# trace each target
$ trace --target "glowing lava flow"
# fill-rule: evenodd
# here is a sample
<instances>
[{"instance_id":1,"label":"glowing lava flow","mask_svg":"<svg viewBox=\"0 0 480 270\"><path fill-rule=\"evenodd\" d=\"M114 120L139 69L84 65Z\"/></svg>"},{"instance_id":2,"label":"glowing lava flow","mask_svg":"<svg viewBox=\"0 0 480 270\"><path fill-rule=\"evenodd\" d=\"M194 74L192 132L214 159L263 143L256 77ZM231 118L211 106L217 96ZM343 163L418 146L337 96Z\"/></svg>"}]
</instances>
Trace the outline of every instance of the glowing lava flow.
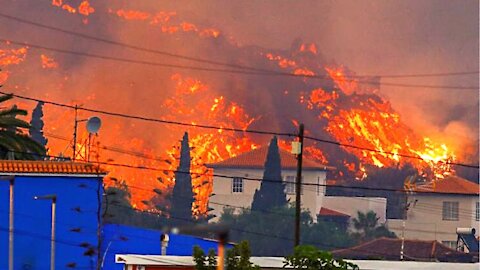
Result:
<instances>
[{"instance_id":1,"label":"glowing lava flow","mask_svg":"<svg viewBox=\"0 0 480 270\"><path fill-rule=\"evenodd\" d=\"M322 116L330 120L326 129L337 140L341 143L375 150L375 151L345 147L345 150L355 154L363 164L372 164L379 167L391 167L399 164L410 163L421 172L426 173L430 169L432 173L429 177L442 178L453 173L453 169L449 162L455 160L455 155L446 145L433 143L429 138L420 138L409 128L400 121L400 115L393 111L390 104L383 100L371 98L361 99L355 93L358 88L357 80L345 79L342 69L326 69L339 89L345 93L351 94L350 98L356 102L357 107L349 109L336 109L333 116L329 114L335 106L335 100L332 95L324 92L313 92L311 98L312 103L326 108ZM399 155L418 156L419 159L405 158Z\"/></svg>"},{"instance_id":2,"label":"glowing lava flow","mask_svg":"<svg viewBox=\"0 0 480 270\"><path fill-rule=\"evenodd\" d=\"M212 178L210 173L205 164L217 162L222 160L256 148L257 147L246 134L238 133L226 130L226 128L240 128L246 130L255 119L246 114L242 107L235 103L227 101L223 96L216 96L209 92L209 87L199 80L188 77L184 78L179 74L174 74L171 79L175 82L176 88L175 95L165 101L163 106L170 112L166 119L190 119L195 118L204 120L222 128L215 130L200 130L193 128L189 128L191 152L191 162L192 182L196 196L196 203L194 210L200 213L205 213L207 209L207 202L212 189ZM178 167L180 149L177 145L166 153L170 158L169 170L174 170ZM173 182L174 172L164 173L165 178Z\"/></svg>"},{"instance_id":3,"label":"glowing lava flow","mask_svg":"<svg viewBox=\"0 0 480 270\"><path fill-rule=\"evenodd\" d=\"M179 32L188 32L197 33L201 37L211 37L216 38L220 36L220 31L216 29L212 28L206 28L200 27L192 23L179 20L176 12L170 12L160 11L156 13L152 13L136 10L129 10L119 9L115 11L110 8L109 12L116 15L120 18L127 20L131 20L144 21L148 22L150 25L159 27L163 33L173 34Z\"/></svg>"},{"instance_id":4,"label":"glowing lava flow","mask_svg":"<svg viewBox=\"0 0 480 270\"><path fill-rule=\"evenodd\" d=\"M178 52L183 54L181 37L202 38L206 46L211 42L215 52L225 47L230 63L244 63L251 66L262 65L275 71L282 70L292 74L324 76L323 80L310 81L293 79L283 86L267 76L262 77L262 90L271 94L272 99L301 93L290 99L280 99L283 112L268 119L264 123L281 122L279 131L284 131L288 125L298 126L298 122L289 118L291 113L301 112L296 118L303 117L312 136L322 136L345 145L352 145L376 151L336 146L329 149L319 142L304 146L306 155L322 163L343 167L338 175L352 171L360 180L367 175L369 166L390 167L410 163L421 172L440 179L454 171L448 162L455 160L455 155L447 146L422 137L405 125L389 103L373 93L375 86L363 86L361 79L349 79L344 68L328 67L321 60L319 51L313 43L299 44L295 50L270 52L253 47L246 50L226 42L219 30L182 20L176 12L160 11L146 11L111 8L105 21L118 24L133 24L131 28L145 26L149 33L160 33L175 34L172 43L178 45ZM214 85L220 88L226 83L247 89L255 81L255 77L230 76L216 77L190 71L184 74L172 73L162 74L168 83L151 85L165 87L165 98L157 98L151 92L137 101L129 97L128 102L154 107L164 120L188 123L194 125L201 123L219 127L214 130L174 125L150 126L138 132L130 132L145 124L119 118L112 118L99 135L93 148L92 159L107 163L125 164L133 168L110 165L104 165L109 172L106 184L113 184L116 179L126 182L132 194L132 205L142 209L153 207L152 198L158 202L163 200L162 196L156 196L153 189L168 193L174 183L174 172L178 167L180 149L177 142L186 130L189 134L191 150L191 170L196 202L194 208L195 213L205 213L212 188L211 173L206 169L205 164L217 162L250 150L265 142L245 132L231 132L229 128L246 130L254 123L265 120L270 112L252 109L247 102L264 102L258 100L244 99L222 89L212 89ZM109 91L111 97L133 90L122 86L111 87L103 79L100 72L87 78L74 78L75 73L52 77L62 86L40 94L31 90L28 85L21 89L27 95L64 102L74 105L83 103L94 108L107 109L107 105L96 98L96 94ZM74 119L74 112L45 104L45 130L47 134L63 135L63 139L49 137L49 154L71 156L71 137ZM100 15L101 10L96 10L86 1L51 0L54 7L83 17ZM36 70L37 80L41 82L48 80L47 73L61 73L61 69L68 66L63 62L54 61L56 55L35 55L29 59L41 59L43 69ZM0 49L0 67L11 67L21 65L26 59L28 48ZM145 73L141 66L134 66L131 80L143 81L147 78L134 73ZM85 142L87 134L80 132L78 148L84 157ZM76 90L78 82L91 86L93 90ZM0 83L5 82L11 70L0 72ZM280 140L280 148L289 149L289 141ZM406 159L403 155L414 155L417 159ZM81 120L92 115L79 114ZM84 64L88 67L92 62L85 60ZM281 91L286 95L276 95L276 91ZM35 105L30 103L25 108L30 109ZM17 81L31 81L21 77ZM72 100L80 96L83 100ZM32 74L22 74L27 78ZM108 70L103 66L99 70ZM146 41L151 41L147 35Z\"/></svg>"}]
</instances>

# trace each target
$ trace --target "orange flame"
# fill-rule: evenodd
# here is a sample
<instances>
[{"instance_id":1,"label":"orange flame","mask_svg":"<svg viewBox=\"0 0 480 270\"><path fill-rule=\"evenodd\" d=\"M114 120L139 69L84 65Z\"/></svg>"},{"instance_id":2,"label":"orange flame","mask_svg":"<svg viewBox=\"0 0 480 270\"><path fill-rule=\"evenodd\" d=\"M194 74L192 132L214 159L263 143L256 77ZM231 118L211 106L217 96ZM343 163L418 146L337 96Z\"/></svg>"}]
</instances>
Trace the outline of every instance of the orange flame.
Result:
<instances>
[{"instance_id":1,"label":"orange flame","mask_svg":"<svg viewBox=\"0 0 480 270\"><path fill-rule=\"evenodd\" d=\"M40 55L40 56L42 64L42 68L47 69L57 68L58 67L58 63L52 58L50 58L47 56L43 54Z\"/></svg>"},{"instance_id":2,"label":"orange flame","mask_svg":"<svg viewBox=\"0 0 480 270\"><path fill-rule=\"evenodd\" d=\"M160 28L163 33L173 34L180 31L184 32L188 32L197 33L201 37L209 37L216 38L220 36L220 31L216 29L210 28L203 28L196 25L192 23L183 21L179 21L178 17L176 12L169 12L161 11L154 14L147 12L140 11L136 10L130 10L118 9L116 12L110 9L109 12L117 15L117 16L126 20L131 20L148 21L149 25L161 27Z\"/></svg>"}]
</instances>

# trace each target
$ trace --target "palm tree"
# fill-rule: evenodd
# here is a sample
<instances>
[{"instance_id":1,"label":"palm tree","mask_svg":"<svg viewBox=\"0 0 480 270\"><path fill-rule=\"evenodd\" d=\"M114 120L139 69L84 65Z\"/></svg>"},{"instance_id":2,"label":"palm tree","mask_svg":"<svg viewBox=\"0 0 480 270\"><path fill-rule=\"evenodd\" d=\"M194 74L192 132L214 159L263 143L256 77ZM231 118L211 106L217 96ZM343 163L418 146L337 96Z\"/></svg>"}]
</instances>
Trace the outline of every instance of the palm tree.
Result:
<instances>
[{"instance_id":1,"label":"palm tree","mask_svg":"<svg viewBox=\"0 0 480 270\"><path fill-rule=\"evenodd\" d=\"M1 103L13 98L13 95L0 96L0 159L5 159L9 158L18 159L43 159L46 153L45 147L35 141L30 137L24 133L24 130L30 128L30 124L23 120L17 118L17 116L26 116L28 111L20 109L15 106L8 108L1 106Z\"/></svg>"},{"instance_id":2,"label":"palm tree","mask_svg":"<svg viewBox=\"0 0 480 270\"><path fill-rule=\"evenodd\" d=\"M374 211L370 211L366 213L363 213L359 211L357 213L358 217L352 220L353 226L357 232L352 234L352 236L361 242L381 237L395 238L397 236L393 232L389 231L387 227L383 224L378 223L379 218Z\"/></svg>"}]
</instances>

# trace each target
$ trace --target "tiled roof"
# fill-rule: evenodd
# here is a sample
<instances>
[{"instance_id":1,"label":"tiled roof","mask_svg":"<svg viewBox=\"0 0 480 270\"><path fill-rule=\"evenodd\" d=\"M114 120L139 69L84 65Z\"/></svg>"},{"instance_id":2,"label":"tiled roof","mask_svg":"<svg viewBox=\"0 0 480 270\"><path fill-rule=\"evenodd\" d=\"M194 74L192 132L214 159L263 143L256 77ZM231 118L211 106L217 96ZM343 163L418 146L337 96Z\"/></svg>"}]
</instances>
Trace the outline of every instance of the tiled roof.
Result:
<instances>
[{"instance_id":1,"label":"tiled roof","mask_svg":"<svg viewBox=\"0 0 480 270\"><path fill-rule=\"evenodd\" d=\"M442 193L457 194L476 195L480 195L480 186L472 182L457 176L449 176L444 179L438 180L433 183L431 182L427 184L418 186L416 188L417 191L422 192L431 192Z\"/></svg>"},{"instance_id":2,"label":"tiled roof","mask_svg":"<svg viewBox=\"0 0 480 270\"><path fill-rule=\"evenodd\" d=\"M331 209L322 207L320 210L319 215L322 216L335 216L346 217L350 217L350 215L345 214Z\"/></svg>"},{"instance_id":3,"label":"tiled roof","mask_svg":"<svg viewBox=\"0 0 480 270\"><path fill-rule=\"evenodd\" d=\"M335 250L331 253L335 256L347 259L365 259L382 258L388 260L400 260L400 253L402 240L395 238L388 238L382 237L350 248ZM405 240L404 245L404 257L408 260L439 260L444 261L454 257L463 258L468 255L450 248L436 241Z\"/></svg>"},{"instance_id":4,"label":"tiled roof","mask_svg":"<svg viewBox=\"0 0 480 270\"><path fill-rule=\"evenodd\" d=\"M219 162L207 165L208 167L217 168L264 168L265 163L268 150L268 146L264 146L245 153L243 153L235 157L224 160ZM280 156L282 169L297 169L297 160L295 156L287 151L279 149ZM304 157L302 161L302 168L308 170L333 170L336 168L330 166L317 163L313 161L309 160Z\"/></svg>"},{"instance_id":5,"label":"tiled roof","mask_svg":"<svg viewBox=\"0 0 480 270\"><path fill-rule=\"evenodd\" d=\"M84 163L65 161L31 161L9 160L0 160L0 174L9 174L13 175L18 174L69 174L76 175L80 174L83 175L105 175L107 172L98 166L93 164L88 163Z\"/></svg>"}]
</instances>

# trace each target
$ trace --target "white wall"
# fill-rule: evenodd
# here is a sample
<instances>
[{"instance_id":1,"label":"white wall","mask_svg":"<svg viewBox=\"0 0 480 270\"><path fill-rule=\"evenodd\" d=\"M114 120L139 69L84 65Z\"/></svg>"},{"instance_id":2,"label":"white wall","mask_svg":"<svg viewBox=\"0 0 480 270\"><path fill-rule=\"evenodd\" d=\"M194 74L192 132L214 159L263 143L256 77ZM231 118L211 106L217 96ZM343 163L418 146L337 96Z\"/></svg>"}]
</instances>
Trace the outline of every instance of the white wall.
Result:
<instances>
[{"instance_id":1,"label":"white wall","mask_svg":"<svg viewBox=\"0 0 480 270\"><path fill-rule=\"evenodd\" d=\"M417 201L409 209L407 213L405 236L407 239L430 240L436 240L440 242L445 241L457 241L456 227L469 227L479 229L479 221L476 221L475 210L475 203L480 199L476 196L434 195L416 195L414 196L409 196L409 202ZM443 220L443 201L459 201L459 221ZM402 234L402 219L397 220L388 220L388 228L399 236Z\"/></svg>"},{"instance_id":2,"label":"white wall","mask_svg":"<svg viewBox=\"0 0 480 270\"><path fill-rule=\"evenodd\" d=\"M237 210L241 210L239 207L250 208L252 203L255 190L260 188L261 182L252 180L244 179L244 189L243 193L232 193L232 178L222 177L215 176L213 180L213 195L209 201L209 207L213 209L210 213L214 214L218 217L211 219L212 222L218 220L226 204L237 207ZM325 193L326 172L318 170L304 170L302 173L303 183L315 184L310 186L306 185L303 186L302 203L302 207L310 211L315 221L316 216L319 212L322 204L322 199ZM258 179L262 179L263 175L263 169L239 169L218 168L213 170L215 175L223 175L233 177L245 177ZM296 176L296 170L282 170L282 176L284 179L288 176ZM286 195L290 202L295 202L295 195ZM315 186L318 184L322 186Z\"/></svg>"},{"instance_id":3,"label":"white wall","mask_svg":"<svg viewBox=\"0 0 480 270\"><path fill-rule=\"evenodd\" d=\"M350 215L351 218L355 218L358 216L357 211L363 212L374 211L379 219L379 223L386 223L386 211L387 199L378 197L354 197L332 196L325 196L323 200L323 207L340 212L346 214Z\"/></svg>"}]
</instances>

